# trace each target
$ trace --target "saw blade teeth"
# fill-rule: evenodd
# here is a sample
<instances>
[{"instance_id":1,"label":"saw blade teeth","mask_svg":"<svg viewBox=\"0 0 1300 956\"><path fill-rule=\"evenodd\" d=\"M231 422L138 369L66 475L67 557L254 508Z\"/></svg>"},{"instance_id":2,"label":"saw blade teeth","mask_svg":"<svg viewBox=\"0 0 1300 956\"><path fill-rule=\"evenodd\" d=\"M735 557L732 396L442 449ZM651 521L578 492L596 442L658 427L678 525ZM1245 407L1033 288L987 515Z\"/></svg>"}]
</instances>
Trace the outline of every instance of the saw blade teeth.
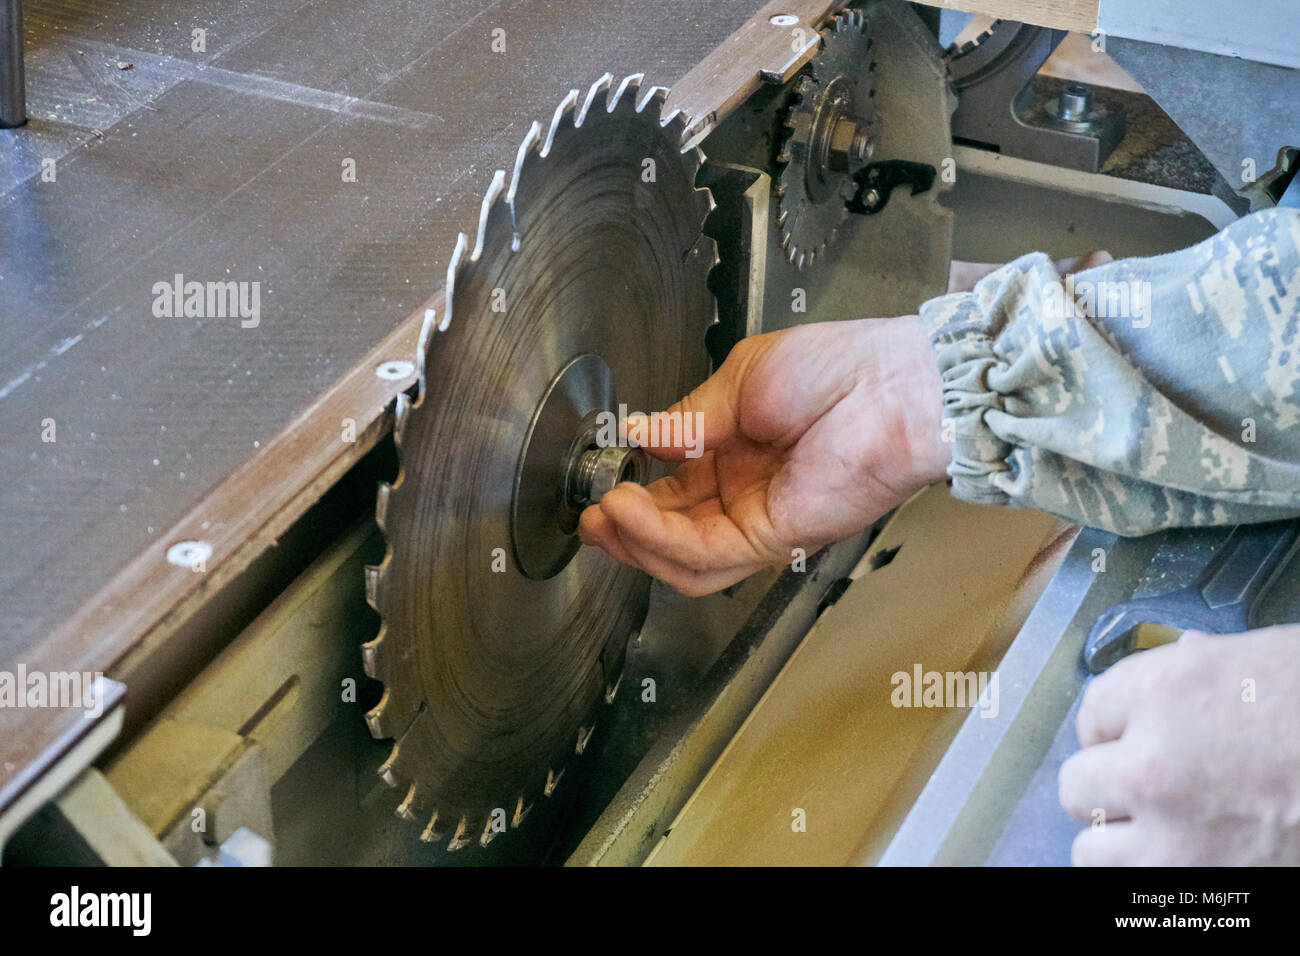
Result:
<instances>
[{"instance_id":1,"label":"saw blade teeth","mask_svg":"<svg viewBox=\"0 0 1300 956\"><path fill-rule=\"evenodd\" d=\"M608 112L609 96L613 81L613 73L606 72L590 86L574 121L575 128L581 128L587 117L588 113L594 109L601 110Z\"/></svg>"},{"instance_id":2,"label":"saw blade teeth","mask_svg":"<svg viewBox=\"0 0 1300 956\"><path fill-rule=\"evenodd\" d=\"M623 675L620 671L619 675L612 685L607 684L605 694L605 700L606 704L612 704L621 686Z\"/></svg>"},{"instance_id":3,"label":"saw blade teeth","mask_svg":"<svg viewBox=\"0 0 1300 956\"><path fill-rule=\"evenodd\" d=\"M532 808L532 804L526 802L524 796L521 795L517 797L511 823L512 828L518 828L523 822Z\"/></svg>"},{"instance_id":4,"label":"saw blade teeth","mask_svg":"<svg viewBox=\"0 0 1300 956\"><path fill-rule=\"evenodd\" d=\"M429 343L434 332L438 328L437 321L436 309L430 307L425 309L418 340L416 354L417 376L417 393L416 404L421 403L427 392L426 358Z\"/></svg>"},{"instance_id":5,"label":"saw blade teeth","mask_svg":"<svg viewBox=\"0 0 1300 956\"><path fill-rule=\"evenodd\" d=\"M389 625L386 620L381 626L379 633L373 640L362 645L362 656L365 673L372 678L383 682L384 690L380 700L364 717L372 735L377 739L392 739L400 744L419 716L423 701L418 695L412 693L399 682L394 680L395 673L412 665L408 657L402 655L403 645L392 639ZM395 768L401 761L399 748L395 746L389 761Z\"/></svg>"},{"instance_id":6,"label":"saw blade teeth","mask_svg":"<svg viewBox=\"0 0 1300 956\"><path fill-rule=\"evenodd\" d=\"M670 93L669 88L662 86L652 86L646 92L637 106L637 111L655 117L671 142L676 143L683 154L688 154L697 147L691 142L694 138L690 130L690 118L678 108L664 112Z\"/></svg>"},{"instance_id":7,"label":"saw blade teeth","mask_svg":"<svg viewBox=\"0 0 1300 956\"><path fill-rule=\"evenodd\" d=\"M378 565L367 565L364 570L365 580L365 591L366 601L373 610L383 615L385 610L385 569L389 561L390 555L386 554L382 562Z\"/></svg>"},{"instance_id":8,"label":"saw blade teeth","mask_svg":"<svg viewBox=\"0 0 1300 956\"><path fill-rule=\"evenodd\" d=\"M412 820L416 818L415 806L417 799L417 788L415 784L411 784L405 797L397 807L395 811L397 816L403 819Z\"/></svg>"},{"instance_id":9,"label":"saw blade teeth","mask_svg":"<svg viewBox=\"0 0 1300 956\"><path fill-rule=\"evenodd\" d=\"M714 198L713 191L708 187L696 187L695 192L698 200L697 204L701 221L705 219L716 210L717 204Z\"/></svg>"},{"instance_id":10,"label":"saw blade teeth","mask_svg":"<svg viewBox=\"0 0 1300 956\"><path fill-rule=\"evenodd\" d=\"M864 22L863 14L859 11L845 11L837 16L835 23L835 32L862 31Z\"/></svg>"},{"instance_id":11,"label":"saw blade teeth","mask_svg":"<svg viewBox=\"0 0 1300 956\"><path fill-rule=\"evenodd\" d=\"M573 113L577 106L581 93L578 89L571 89L556 107L543 144L538 154L540 158L547 158L553 146L555 137L560 127Z\"/></svg>"},{"instance_id":12,"label":"saw blade teeth","mask_svg":"<svg viewBox=\"0 0 1300 956\"><path fill-rule=\"evenodd\" d=\"M494 822L493 815L490 813L487 819L480 834L478 842L481 847L487 847L497 835L498 831L494 827Z\"/></svg>"},{"instance_id":13,"label":"saw blade teeth","mask_svg":"<svg viewBox=\"0 0 1300 956\"><path fill-rule=\"evenodd\" d=\"M521 209L518 200L520 185L533 163L539 161L544 157L543 130L540 123L534 122L525 135L516 153L515 162L506 194L505 201L510 216L512 232L511 243L512 251L517 252L521 246L522 238L526 231L525 211Z\"/></svg>"},{"instance_id":14,"label":"saw blade teeth","mask_svg":"<svg viewBox=\"0 0 1300 956\"><path fill-rule=\"evenodd\" d=\"M477 234L473 251L470 257L470 263L479 261L483 253L490 234L495 233L504 223L513 235L514 226L509 219L509 211L502 199L506 190L506 174L504 170L496 170L481 203Z\"/></svg>"},{"instance_id":15,"label":"saw blade teeth","mask_svg":"<svg viewBox=\"0 0 1300 956\"><path fill-rule=\"evenodd\" d=\"M420 840L425 843L431 843L440 841L445 835L445 831L441 832L436 829L440 811L435 809L430 817L429 821L420 834Z\"/></svg>"},{"instance_id":16,"label":"saw blade teeth","mask_svg":"<svg viewBox=\"0 0 1300 956\"><path fill-rule=\"evenodd\" d=\"M365 719L368 729L373 737L378 740L393 738L396 735L389 719L393 710L392 703L391 689L386 686L385 691L380 700L372 709L365 714Z\"/></svg>"},{"instance_id":17,"label":"saw blade teeth","mask_svg":"<svg viewBox=\"0 0 1300 956\"><path fill-rule=\"evenodd\" d=\"M608 105L609 112L614 112L618 107L630 104L632 109L639 112L639 93L641 85L644 80L644 73L635 73L625 76L618 86Z\"/></svg>"},{"instance_id":18,"label":"saw blade teeth","mask_svg":"<svg viewBox=\"0 0 1300 956\"><path fill-rule=\"evenodd\" d=\"M584 752L590 741L595 729L595 723L585 728L579 728L575 748L575 754L581 756Z\"/></svg>"},{"instance_id":19,"label":"saw blade teeth","mask_svg":"<svg viewBox=\"0 0 1300 956\"><path fill-rule=\"evenodd\" d=\"M403 444L404 435L412 403L409 395L405 392L399 392L395 399L394 414L394 424L393 433L395 442L400 452Z\"/></svg>"},{"instance_id":20,"label":"saw blade teeth","mask_svg":"<svg viewBox=\"0 0 1300 956\"><path fill-rule=\"evenodd\" d=\"M542 128L539 122L533 121L529 129L523 138L517 151L506 199L507 205L514 206L522 171L529 156L535 151L539 149L542 142ZM516 233L518 228L516 223Z\"/></svg>"},{"instance_id":21,"label":"saw blade teeth","mask_svg":"<svg viewBox=\"0 0 1300 956\"><path fill-rule=\"evenodd\" d=\"M415 821L423 816L420 805L420 795L417 783L411 783L406 795L396 808L395 813L399 818L410 821Z\"/></svg>"},{"instance_id":22,"label":"saw blade teeth","mask_svg":"<svg viewBox=\"0 0 1300 956\"><path fill-rule=\"evenodd\" d=\"M664 110L669 94L669 88L659 85L653 85L642 89L636 104L636 112L641 113L647 113L651 116L657 116L661 127L675 116L681 115L680 110L673 109L668 115L664 115Z\"/></svg>"},{"instance_id":23,"label":"saw blade teeth","mask_svg":"<svg viewBox=\"0 0 1300 956\"><path fill-rule=\"evenodd\" d=\"M378 774L382 780L391 787L398 787L401 781L399 775L399 763L400 741L393 746L388 757L378 770ZM412 799L415 785L411 784L407 795L407 799Z\"/></svg>"},{"instance_id":24,"label":"saw blade teeth","mask_svg":"<svg viewBox=\"0 0 1300 956\"><path fill-rule=\"evenodd\" d=\"M381 622L378 634L370 641L362 644L363 669L367 676L373 679L380 679L381 665L378 650L385 638L387 624Z\"/></svg>"},{"instance_id":25,"label":"saw blade teeth","mask_svg":"<svg viewBox=\"0 0 1300 956\"><path fill-rule=\"evenodd\" d=\"M392 485L387 482L382 481L378 483L375 516L376 522L381 532L387 533L387 515L389 500L392 490Z\"/></svg>"},{"instance_id":26,"label":"saw blade teeth","mask_svg":"<svg viewBox=\"0 0 1300 956\"><path fill-rule=\"evenodd\" d=\"M455 833L447 846L447 852L455 852L460 850L467 846L473 841L469 834L469 823L466 817L462 816L459 820Z\"/></svg>"},{"instance_id":27,"label":"saw blade teeth","mask_svg":"<svg viewBox=\"0 0 1300 956\"><path fill-rule=\"evenodd\" d=\"M408 786L405 795L395 809L396 816L414 822L426 819L435 809L430 794L423 783L406 772L407 768L403 767L399 747L395 746L392 754L381 769L380 775L387 781L390 777L396 782L396 786Z\"/></svg>"},{"instance_id":28,"label":"saw blade teeth","mask_svg":"<svg viewBox=\"0 0 1300 956\"><path fill-rule=\"evenodd\" d=\"M448 261L444 311L442 321L437 327L439 331L446 331L453 319L453 303L457 278L462 259L466 256L469 249L469 239L464 233L458 233L456 244Z\"/></svg>"},{"instance_id":29,"label":"saw blade teeth","mask_svg":"<svg viewBox=\"0 0 1300 956\"><path fill-rule=\"evenodd\" d=\"M708 206L707 211L711 211L714 207L712 192L708 186L699 185L700 179L700 172L706 160L705 153L697 146L688 146L682 150L682 155L690 165L691 180L695 187L696 194L703 192L708 194Z\"/></svg>"},{"instance_id":30,"label":"saw blade teeth","mask_svg":"<svg viewBox=\"0 0 1300 956\"><path fill-rule=\"evenodd\" d=\"M558 773L552 768L548 769L547 774L547 779L543 789L544 796L549 797L553 795L561 780L565 772L565 768L561 767Z\"/></svg>"}]
</instances>

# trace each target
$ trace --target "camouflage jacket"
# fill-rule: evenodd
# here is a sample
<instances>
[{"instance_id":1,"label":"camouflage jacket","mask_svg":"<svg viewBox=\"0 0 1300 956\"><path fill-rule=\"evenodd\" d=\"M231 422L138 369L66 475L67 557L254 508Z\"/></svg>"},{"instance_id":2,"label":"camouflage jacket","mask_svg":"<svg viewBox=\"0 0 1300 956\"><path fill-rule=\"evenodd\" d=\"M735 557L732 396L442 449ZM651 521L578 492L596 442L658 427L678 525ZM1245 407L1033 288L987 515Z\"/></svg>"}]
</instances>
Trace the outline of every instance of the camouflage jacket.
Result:
<instances>
[{"instance_id":1,"label":"camouflage jacket","mask_svg":"<svg viewBox=\"0 0 1300 956\"><path fill-rule=\"evenodd\" d=\"M1300 211L1277 209L1250 215L1190 249L1152 258L1120 260L1062 279L1046 254L1025 255L984 278L971 293L953 293L927 302L920 310L938 357L944 387L945 436L953 442L952 493L969 501L1043 509L1074 521L1133 536L1168 527L1245 523L1300 516Z\"/></svg>"}]
</instances>

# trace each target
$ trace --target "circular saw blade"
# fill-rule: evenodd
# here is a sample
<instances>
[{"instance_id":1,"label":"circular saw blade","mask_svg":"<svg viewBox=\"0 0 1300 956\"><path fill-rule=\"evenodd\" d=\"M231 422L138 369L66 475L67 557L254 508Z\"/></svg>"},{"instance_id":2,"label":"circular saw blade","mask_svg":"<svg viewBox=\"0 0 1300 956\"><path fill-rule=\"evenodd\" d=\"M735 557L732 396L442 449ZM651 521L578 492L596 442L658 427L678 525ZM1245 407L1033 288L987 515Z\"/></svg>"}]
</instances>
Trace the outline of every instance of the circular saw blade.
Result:
<instances>
[{"instance_id":1,"label":"circular saw blade","mask_svg":"<svg viewBox=\"0 0 1300 956\"><path fill-rule=\"evenodd\" d=\"M575 89L558 107L548 128L534 123L520 147L511 179L499 170L485 196L475 238L460 236L448 270L446 304L441 317L430 315L421 338L419 399L399 403L396 433L401 467L397 482L380 490L378 518L389 545L384 562L368 572L368 597L384 621L379 636L364 648L367 673L385 683L383 698L367 717L373 735L397 740L380 774L406 793L397 812L421 824L421 839L459 849L520 825L535 800L554 792L568 762L585 749L594 728L593 715L617 690L627 640L644 619L650 579L591 548L549 550L542 570L521 568L522 536L538 534L537 506L549 493L535 488L516 506L526 449L534 429L551 395L582 394L563 373L578 366L601 366L602 403L616 401L632 412L665 408L705 378L708 368L704 336L717 311L707 284L717 251L700 229L713 204L709 192L694 185L702 154L680 149L684 120L663 114L665 88L642 89L639 74L614 87L607 74L583 96Z\"/></svg>"},{"instance_id":2,"label":"circular saw blade","mask_svg":"<svg viewBox=\"0 0 1300 956\"><path fill-rule=\"evenodd\" d=\"M810 63L810 69L797 80L785 115L782 144L777 159L781 167L774 188L778 208L777 221L781 235L781 246L788 261L799 269L812 265L834 239L848 213L845 204L855 191L851 173L830 174L810 162L808 146L828 98L838 98L869 126L874 120L873 47L862 12L850 10L840 13L822 33L822 47Z\"/></svg>"}]
</instances>

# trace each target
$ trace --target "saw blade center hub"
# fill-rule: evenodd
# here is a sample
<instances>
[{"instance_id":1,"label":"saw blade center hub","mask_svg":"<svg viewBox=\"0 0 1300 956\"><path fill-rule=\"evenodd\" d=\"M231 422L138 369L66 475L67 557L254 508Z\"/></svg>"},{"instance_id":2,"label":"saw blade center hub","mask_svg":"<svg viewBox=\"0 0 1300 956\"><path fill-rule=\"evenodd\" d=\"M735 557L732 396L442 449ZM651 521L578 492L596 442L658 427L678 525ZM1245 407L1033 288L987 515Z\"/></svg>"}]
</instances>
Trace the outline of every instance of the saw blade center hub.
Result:
<instances>
[{"instance_id":1,"label":"saw blade center hub","mask_svg":"<svg viewBox=\"0 0 1300 956\"><path fill-rule=\"evenodd\" d=\"M581 511L621 481L644 481L649 465L645 452L618 438L614 384L611 370L600 356L585 352L571 359L554 377L539 401L527 432L517 468L510 515L511 537L517 565L526 577L542 581L561 572L581 546L576 534Z\"/></svg>"}]
</instances>

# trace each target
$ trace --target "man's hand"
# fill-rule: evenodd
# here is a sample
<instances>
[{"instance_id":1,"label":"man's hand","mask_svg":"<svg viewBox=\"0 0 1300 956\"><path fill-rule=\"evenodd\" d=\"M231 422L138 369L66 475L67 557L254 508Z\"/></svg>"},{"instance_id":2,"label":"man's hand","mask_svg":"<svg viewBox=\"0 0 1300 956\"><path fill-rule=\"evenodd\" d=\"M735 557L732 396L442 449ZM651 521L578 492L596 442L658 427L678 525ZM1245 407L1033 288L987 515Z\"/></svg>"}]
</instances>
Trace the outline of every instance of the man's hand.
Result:
<instances>
[{"instance_id":1,"label":"man's hand","mask_svg":"<svg viewBox=\"0 0 1300 956\"><path fill-rule=\"evenodd\" d=\"M1094 824L1073 843L1075 865L1227 865L1300 863L1300 626L1290 625L1230 636L1210 636L1189 632L1176 643L1132 655L1095 679L1087 690L1076 721L1082 749L1062 766L1059 779L1061 804L1077 819ZM1105 826L1095 827L1100 813Z\"/></svg>"},{"instance_id":2,"label":"man's hand","mask_svg":"<svg viewBox=\"0 0 1300 956\"><path fill-rule=\"evenodd\" d=\"M920 488L943 477L951 454L941 435L941 386L936 361L918 316L807 325L741 340L716 374L667 412L699 416L704 454L687 459L678 435L665 434L649 452L662 460L684 461L674 474L644 488L630 483L619 485L581 515L581 539L693 596L726 588L764 566L791 562L794 547L808 552L860 530Z\"/></svg>"}]
</instances>

